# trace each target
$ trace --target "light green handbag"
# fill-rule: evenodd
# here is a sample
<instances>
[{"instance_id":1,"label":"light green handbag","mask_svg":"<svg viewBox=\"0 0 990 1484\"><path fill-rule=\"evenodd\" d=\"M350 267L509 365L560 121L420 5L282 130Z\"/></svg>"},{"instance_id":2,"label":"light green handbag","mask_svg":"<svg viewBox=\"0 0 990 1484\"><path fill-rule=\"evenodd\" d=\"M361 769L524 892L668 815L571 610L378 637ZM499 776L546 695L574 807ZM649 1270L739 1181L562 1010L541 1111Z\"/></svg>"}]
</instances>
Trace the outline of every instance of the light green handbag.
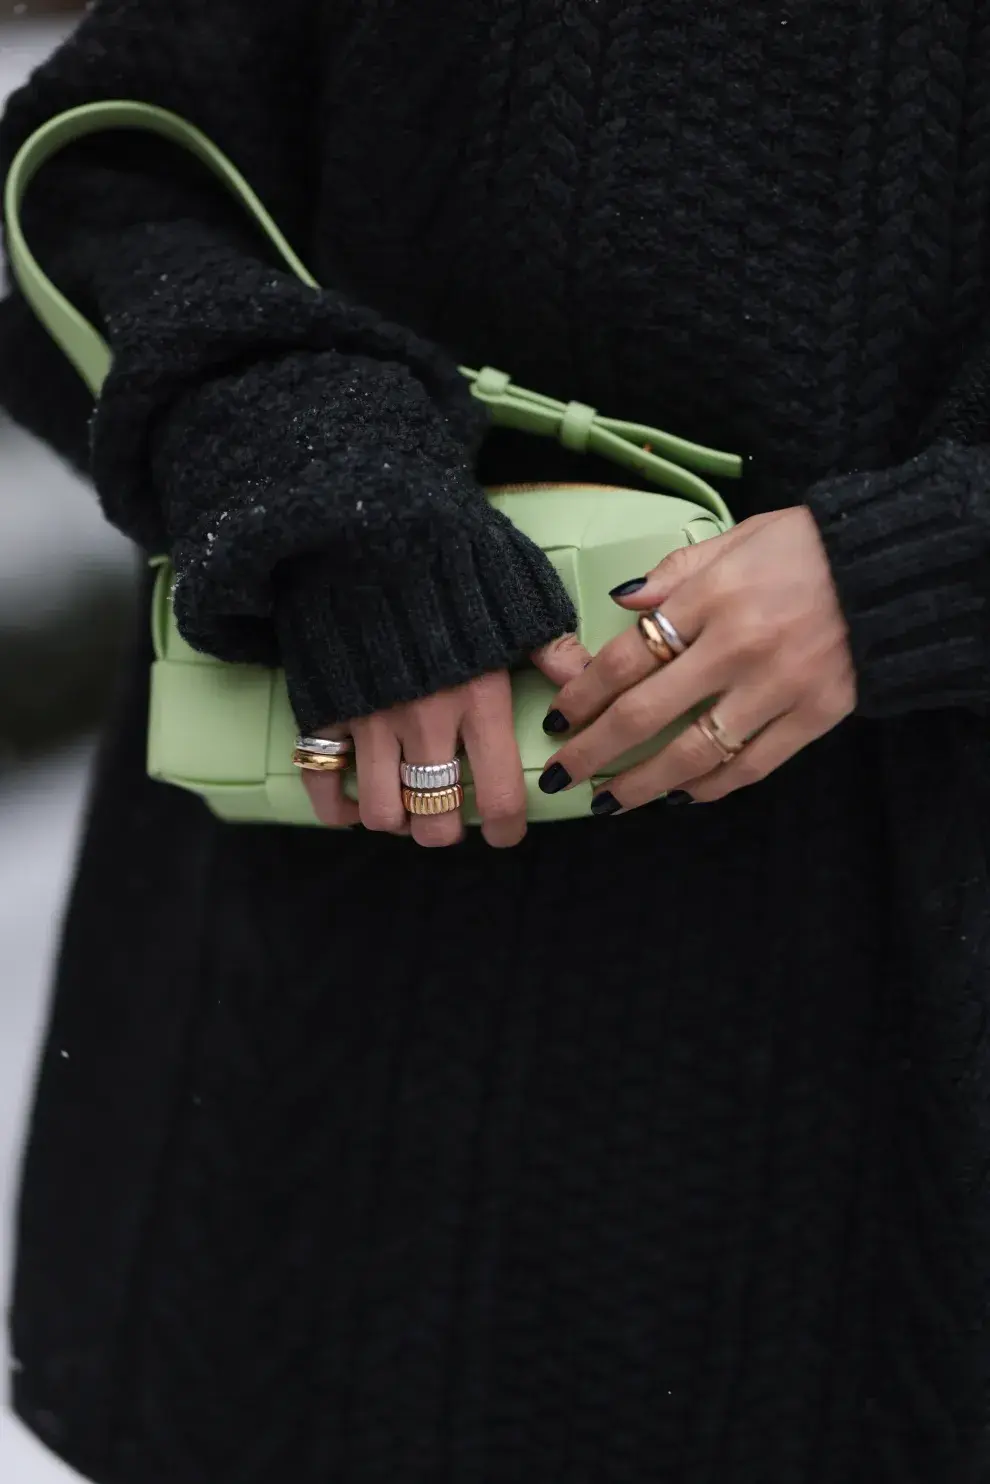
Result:
<instances>
[{"instance_id":1,"label":"light green handbag","mask_svg":"<svg viewBox=\"0 0 990 1484\"><path fill-rule=\"evenodd\" d=\"M687 442L651 427L607 419L581 403L564 404L514 386L504 373L464 370L474 395L488 406L493 424L557 438L568 449L601 455L668 493L599 485L521 484L488 493L492 503L547 554L578 610L581 641L594 653L633 621L608 598L609 589L637 572L646 571L674 549L722 532L733 523L722 497L700 476L735 477L742 471L739 458ZM224 663L190 649L178 632L171 609L172 571L166 558L159 558L152 608L154 654L148 736L148 771L153 777L195 792L224 820L303 824L317 823L291 756L296 731L281 670ZM25 240L20 219L23 198L32 178L49 158L74 140L105 130L148 130L186 149L212 171L260 226L289 270L313 288L317 286L242 175L205 135L176 115L139 102L111 101L77 107L49 121L25 143L12 165L5 187L7 242L13 274L29 304L97 398L112 362L109 346L41 271ZM529 819L547 821L587 814L592 784L547 796L536 785L546 761L559 744L545 736L541 724L553 696L552 686L529 666L513 676L515 728L526 778ZM634 758L660 750L687 722L683 719L645 747L610 766L611 777ZM477 824L468 770L465 771L465 819ZM346 785L355 797L353 774Z\"/></svg>"}]
</instances>

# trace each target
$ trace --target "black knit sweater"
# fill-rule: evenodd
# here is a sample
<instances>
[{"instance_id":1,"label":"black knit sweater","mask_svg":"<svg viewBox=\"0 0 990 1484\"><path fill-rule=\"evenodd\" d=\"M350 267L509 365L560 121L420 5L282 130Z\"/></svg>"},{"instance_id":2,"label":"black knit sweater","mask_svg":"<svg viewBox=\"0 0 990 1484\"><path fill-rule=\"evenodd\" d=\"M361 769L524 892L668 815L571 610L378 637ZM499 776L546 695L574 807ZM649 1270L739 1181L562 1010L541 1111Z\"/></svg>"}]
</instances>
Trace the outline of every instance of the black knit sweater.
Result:
<instances>
[{"instance_id":1,"label":"black knit sweater","mask_svg":"<svg viewBox=\"0 0 990 1484\"><path fill-rule=\"evenodd\" d=\"M28 132L58 109L98 97L136 95L189 116L235 158L328 288L316 294L272 266L213 184L149 140L100 141L53 165L31 201L28 229L55 278L103 322L116 362L92 429L92 468L108 516L149 549L170 548L178 569L177 616L189 642L229 659L284 660L303 725L361 714L511 662L568 626L572 615L547 563L486 505L471 467L484 427L453 366L456 358L506 363L515 377L740 449L752 457L755 505L807 500L819 518L853 635L863 711L873 716L947 704L984 707L990 695L990 635L985 608L990 556L990 453L980 326L987 299L988 142L982 127L982 28L966 5L830 6L794 17L785 8L599 3L517 5L402 7L241 0L156 4L99 3L74 38L11 103L3 128L0 168ZM0 393L17 416L50 429L82 460L81 425L59 415L51 367L15 298L4 307ZM500 279L518 286L511 305L500 299Z\"/></svg>"},{"instance_id":2,"label":"black knit sweater","mask_svg":"<svg viewBox=\"0 0 990 1484\"><path fill-rule=\"evenodd\" d=\"M570 474L559 449L487 432L455 365L496 364L523 384L745 454L737 516L805 501L818 518L852 636L861 713L765 782L717 806L534 829L517 852L430 852L366 833L229 829L142 776L143 690L108 751L70 924L27 1167L16 1305L19 1409L43 1437L105 1484L967 1484L990 1479L990 846L990 11L976 0L433 0L98 0L77 33L11 101L0 135L2 164L36 124L83 100L136 95L190 117L239 163L325 289L314 293L280 270L212 182L147 138L92 141L48 166L29 198L27 229L56 281L105 327L115 364L86 441L87 400L15 295L0 308L0 402L93 475L107 514L146 548L172 551L183 632L214 654L284 663L303 725L364 713L513 661L572 621L547 563L485 504L486 481Z\"/></svg>"}]
</instances>

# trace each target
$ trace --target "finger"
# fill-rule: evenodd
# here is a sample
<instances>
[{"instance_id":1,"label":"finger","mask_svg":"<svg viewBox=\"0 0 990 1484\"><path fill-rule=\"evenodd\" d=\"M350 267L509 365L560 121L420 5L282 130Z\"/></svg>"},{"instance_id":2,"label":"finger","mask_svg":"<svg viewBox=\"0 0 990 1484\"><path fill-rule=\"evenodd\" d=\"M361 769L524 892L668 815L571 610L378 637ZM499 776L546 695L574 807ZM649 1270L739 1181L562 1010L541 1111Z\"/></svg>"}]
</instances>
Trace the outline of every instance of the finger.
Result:
<instances>
[{"instance_id":1,"label":"finger","mask_svg":"<svg viewBox=\"0 0 990 1484\"><path fill-rule=\"evenodd\" d=\"M751 536L757 517L726 532L697 543L675 549L645 576L630 579L611 590L610 597L621 606L638 612L659 606L684 582L701 573L735 546Z\"/></svg>"},{"instance_id":2,"label":"finger","mask_svg":"<svg viewBox=\"0 0 990 1484\"><path fill-rule=\"evenodd\" d=\"M563 636L533 653L531 657L532 662L541 673L558 687L562 687L571 679L581 674L593 658L590 653L578 639L574 633Z\"/></svg>"},{"instance_id":3,"label":"finger","mask_svg":"<svg viewBox=\"0 0 990 1484\"><path fill-rule=\"evenodd\" d=\"M358 807L344 794L342 773L302 770L303 783L317 818L324 825L337 828L348 827L359 822ZM342 725L331 725L314 731L311 736L340 741L351 735L349 727Z\"/></svg>"},{"instance_id":4,"label":"finger","mask_svg":"<svg viewBox=\"0 0 990 1484\"><path fill-rule=\"evenodd\" d=\"M617 776L606 787L596 792L592 813L605 814L637 808L667 793L683 790L698 798L694 785L699 780L713 780L736 766L756 743L745 741L778 720L783 708L779 693L773 686L733 689L708 710L707 719L715 721L716 729L726 746L740 748L737 759L730 763L723 761L724 753L706 732L694 721L661 752Z\"/></svg>"},{"instance_id":5,"label":"finger","mask_svg":"<svg viewBox=\"0 0 990 1484\"><path fill-rule=\"evenodd\" d=\"M399 729L402 760L412 764L442 764L454 760L458 755L460 723L464 705L463 695L460 691L428 698L410 707ZM456 844L463 836L463 823L460 809L441 815L427 816L409 815L409 826L413 839L420 845L431 848Z\"/></svg>"},{"instance_id":6,"label":"finger","mask_svg":"<svg viewBox=\"0 0 990 1484\"><path fill-rule=\"evenodd\" d=\"M586 725L605 711L621 694L656 673L661 664L648 647L637 625L632 623L627 630L604 646L591 662L563 686L544 720L543 729L549 735L561 735Z\"/></svg>"},{"instance_id":7,"label":"finger","mask_svg":"<svg viewBox=\"0 0 990 1484\"><path fill-rule=\"evenodd\" d=\"M402 804L400 772L401 746L394 730L382 717L372 716L354 724L358 787L358 804L360 821L368 830L402 835L409 834L408 817Z\"/></svg>"},{"instance_id":8,"label":"finger","mask_svg":"<svg viewBox=\"0 0 990 1484\"><path fill-rule=\"evenodd\" d=\"M358 806L345 796L343 789L343 777L342 773L316 772L302 769L302 779L315 814L320 823L328 827L343 828L359 823L360 818Z\"/></svg>"},{"instance_id":9,"label":"finger","mask_svg":"<svg viewBox=\"0 0 990 1484\"><path fill-rule=\"evenodd\" d=\"M462 720L461 731L471 767L478 810L482 823L482 833L487 843L496 848L510 847L520 842L526 831L526 797L521 762L513 724L511 681L506 672L485 677L473 686L471 703Z\"/></svg>"},{"instance_id":10,"label":"finger","mask_svg":"<svg viewBox=\"0 0 990 1484\"><path fill-rule=\"evenodd\" d=\"M684 654L619 695L604 711L551 758L540 780L541 790L552 794L574 782L589 779L632 748L650 740L708 696L716 695L726 688L728 659L717 639L705 634Z\"/></svg>"},{"instance_id":11,"label":"finger","mask_svg":"<svg viewBox=\"0 0 990 1484\"><path fill-rule=\"evenodd\" d=\"M844 717L835 715L830 719L808 706L792 712L774 722L750 741L733 761L694 783L687 790L697 802L714 802L741 788L761 781L806 746L831 730Z\"/></svg>"}]
</instances>

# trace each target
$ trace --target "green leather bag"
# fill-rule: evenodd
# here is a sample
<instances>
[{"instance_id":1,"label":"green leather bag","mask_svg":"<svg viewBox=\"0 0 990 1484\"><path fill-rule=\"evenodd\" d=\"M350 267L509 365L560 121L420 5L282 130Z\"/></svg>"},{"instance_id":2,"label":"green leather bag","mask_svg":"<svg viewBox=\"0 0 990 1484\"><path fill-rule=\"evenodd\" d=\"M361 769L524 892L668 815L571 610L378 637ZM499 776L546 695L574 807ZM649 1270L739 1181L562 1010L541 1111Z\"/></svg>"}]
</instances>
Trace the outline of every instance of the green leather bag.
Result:
<instances>
[{"instance_id":1,"label":"green leather bag","mask_svg":"<svg viewBox=\"0 0 990 1484\"><path fill-rule=\"evenodd\" d=\"M589 484L521 484L489 492L489 499L547 554L576 605L581 639L594 653L633 621L607 597L610 587L650 568L671 551L725 531L733 522L723 499L702 475L731 478L742 472L739 458L693 444L651 427L609 419L580 403L564 404L514 386L508 376L490 368L465 372L474 395L487 405L494 424L558 439L567 448L601 455L665 492ZM282 672L249 665L232 665L193 650L178 633L171 608L172 571L166 558L159 558L151 615L154 648L147 763L150 775L196 793L224 820L314 825L316 821L291 754L296 730ZM97 398L112 362L109 346L43 273L25 241L20 216L25 191L44 163L73 140L105 130L147 130L178 145L206 165L261 227L287 268L310 286L317 286L243 176L206 136L177 115L139 102L110 100L75 108L47 122L21 148L9 172L4 197L8 248L13 274L30 306ZM546 797L536 783L556 743L544 735L541 723L554 693L550 684L531 666L513 677L515 727L527 784L528 814L531 820L556 820L587 814L592 784ZM610 777L636 757L660 750L687 722L686 717L646 746L611 765ZM465 819L477 824L469 770L465 770ZM348 773L347 789L356 797L353 775Z\"/></svg>"}]
</instances>

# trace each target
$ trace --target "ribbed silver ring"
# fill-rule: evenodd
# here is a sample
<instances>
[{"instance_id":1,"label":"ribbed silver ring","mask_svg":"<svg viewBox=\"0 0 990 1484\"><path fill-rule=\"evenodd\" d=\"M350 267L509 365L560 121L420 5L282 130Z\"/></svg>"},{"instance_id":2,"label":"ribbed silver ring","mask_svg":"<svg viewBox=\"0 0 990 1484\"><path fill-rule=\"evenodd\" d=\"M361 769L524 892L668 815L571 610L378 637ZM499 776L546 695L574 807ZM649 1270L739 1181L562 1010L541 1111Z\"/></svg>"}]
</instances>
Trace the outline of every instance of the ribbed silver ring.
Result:
<instances>
[{"instance_id":1,"label":"ribbed silver ring","mask_svg":"<svg viewBox=\"0 0 990 1484\"><path fill-rule=\"evenodd\" d=\"M419 790L433 790L453 788L460 782L460 761L455 759L441 764L410 764L403 761L400 766L401 781L408 788Z\"/></svg>"},{"instance_id":2,"label":"ribbed silver ring","mask_svg":"<svg viewBox=\"0 0 990 1484\"><path fill-rule=\"evenodd\" d=\"M296 739L296 747L324 756L333 757L345 755L353 751L353 738L335 739L323 738L299 735Z\"/></svg>"},{"instance_id":3,"label":"ribbed silver ring","mask_svg":"<svg viewBox=\"0 0 990 1484\"><path fill-rule=\"evenodd\" d=\"M676 628L664 615L659 608L652 612L652 617L657 626L661 631L674 654L679 655L683 654L688 646L687 642L683 639Z\"/></svg>"}]
</instances>

